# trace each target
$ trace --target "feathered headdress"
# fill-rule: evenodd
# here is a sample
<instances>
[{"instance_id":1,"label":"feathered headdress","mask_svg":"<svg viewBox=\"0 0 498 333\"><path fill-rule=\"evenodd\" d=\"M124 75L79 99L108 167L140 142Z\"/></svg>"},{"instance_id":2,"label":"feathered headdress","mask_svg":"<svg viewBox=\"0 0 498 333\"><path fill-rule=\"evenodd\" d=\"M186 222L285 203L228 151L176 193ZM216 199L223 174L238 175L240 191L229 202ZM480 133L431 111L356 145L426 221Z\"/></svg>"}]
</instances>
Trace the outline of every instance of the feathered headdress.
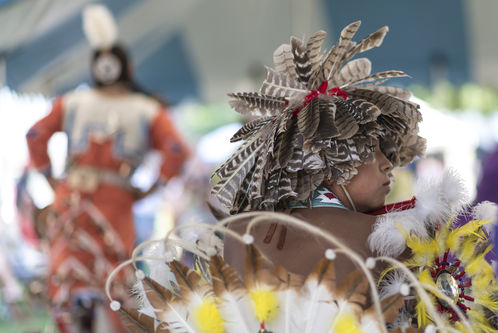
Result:
<instances>
[{"instance_id":1,"label":"feathered headdress","mask_svg":"<svg viewBox=\"0 0 498 333\"><path fill-rule=\"evenodd\" d=\"M292 36L289 44L281 45L274 53L275 69L267 68L266 78L259 92L229 94L233 99L229 104L242 114L259 116L246 124L232 137L231 142L245 141L229 159L214 172L212 179L214 186L212 192L233 212L244 210L271 210L277 208L285 208L299 201L306 202L318 186L326 179L345 185L357 172L357 167L370 159L378 139L381 149L395 166L403 166L425 151L425 140L418 136L418 122L422 119L417 105L408 101L410 94L407 90L390 86L380 86L389 78L407 76L402 71L388 71L371 74L371 63L366 57L349 61L352 57L381 44L389 28L383 27L356 44L352 38L361 24L358 20L342 30L339 41L325 56L320 51L326 33L322 31L313 34L306 43Z\"/></svg>"},{"instance_id":2,"label":"feathered headdress","mask_svg":"<svg viewBox=\"0 0 498 333\"><path fill-rule=\"evenodd\" d=\"M93 48L98 49L103 49L110 48L117 42L118 30L113 17L109 10L104 5L93 4L85 7L83 14L83 29L86 37Z\"/></svg>"}]
</instances>

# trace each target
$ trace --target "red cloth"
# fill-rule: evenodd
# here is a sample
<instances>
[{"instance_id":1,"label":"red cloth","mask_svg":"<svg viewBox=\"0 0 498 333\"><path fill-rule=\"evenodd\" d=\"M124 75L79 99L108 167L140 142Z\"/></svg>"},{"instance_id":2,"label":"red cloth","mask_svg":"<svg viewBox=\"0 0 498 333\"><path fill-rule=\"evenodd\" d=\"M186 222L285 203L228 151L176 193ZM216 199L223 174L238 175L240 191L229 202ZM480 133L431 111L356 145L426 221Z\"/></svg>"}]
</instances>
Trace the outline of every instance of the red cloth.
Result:
<instances>
[{"instance_id":1,"label":"red cloth","mask_svg":"<svg viewBox=\"0 0 498 333\"><path fill-rule=\"evenodd\" d=\"M53 303L63 303L68 301L68 296L75 291L84 288L102 290L108 273L113 268L129 256L135 244L135 234L132 210L133 196L130 190L122 186L100 183L93 193L86 193L70 188L65 179L55 188L55 199L51 208L58 216L57 220L47 227L50 238L50 268L49 293ZM159 150L163 158L160 174L161 179L165 181L177 174L190 153L172 124L167 111L158 107L152 115L147 129L149 148ZM41 171L50 170L50 162L47 150L47 142L55 132L65 130L70 136L75 134L63 127L68 117L65 96L55 99L51 112L32 127L26 135L32 165ZM79 166L87 166L120 174L125 161L114 153L118 145L114 136L98 137L88 133L84 150L69 151L72 162ZM154 106L144 96L140 96L133 110L133 97L130 103L130 109L120 113L121 117L129 116L129 112L139 111L145 114L143 106ZM128 123L124 130L130 127L128 118L122 118L121 123ZM79 197L79 204L70 203L75 197ZM81 211L74 211L77 207L89 209ZM89 95L98 100L99 94ZM137 125L137 131L143 128ZM104 219L95 218L101 215Z\"/></svg>"}]
</instances>

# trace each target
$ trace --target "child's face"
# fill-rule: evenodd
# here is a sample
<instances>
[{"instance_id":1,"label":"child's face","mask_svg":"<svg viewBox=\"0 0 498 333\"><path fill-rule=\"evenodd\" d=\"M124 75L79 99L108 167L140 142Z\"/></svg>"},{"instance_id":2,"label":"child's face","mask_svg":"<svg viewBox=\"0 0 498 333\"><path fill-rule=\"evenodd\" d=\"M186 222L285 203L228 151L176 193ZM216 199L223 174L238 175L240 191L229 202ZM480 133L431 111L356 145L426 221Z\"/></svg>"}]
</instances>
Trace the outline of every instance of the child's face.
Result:
<instances>
[{"instance_id":1,"label":"child's face","mask_svg":"<svg viewBox=\"0 0 498 333\"><path fill-rule=\"evenodd\" d=\"M375 149L373 161L365 163L358 168L358 174L351 179L350 183L347 184L346 187L356 207L359 212L367 212L382 207L385 203L386 198L391 189L390 173L393 167L392 163L387 158L381 150L378 143Z\"/></svg>"}]
</instances>

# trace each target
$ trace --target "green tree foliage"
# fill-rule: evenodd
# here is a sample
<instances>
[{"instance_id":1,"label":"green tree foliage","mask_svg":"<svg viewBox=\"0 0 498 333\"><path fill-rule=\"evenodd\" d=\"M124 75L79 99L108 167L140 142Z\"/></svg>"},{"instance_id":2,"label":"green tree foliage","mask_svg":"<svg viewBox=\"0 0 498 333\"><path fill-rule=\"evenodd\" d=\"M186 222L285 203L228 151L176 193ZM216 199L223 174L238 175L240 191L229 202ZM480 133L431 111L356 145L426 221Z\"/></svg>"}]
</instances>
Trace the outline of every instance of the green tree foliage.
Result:
<instances>
[{"instance_id":1,"label":"green tree foliage","mask_svg":"<svg viewBox=\"0 0 498 333\"><path fill-rule=\"evenodd\" d=\"M458 86L453 85L447 82L441 82L432 89L426 86L419 85L415 85L410 88L414 95L426 101L434 107L440 109L444 109L457 112L468 111L478 112L487 115L491 114L498 110L498 91L494 88L468 83Z\"/></svg>"}]
</instances>

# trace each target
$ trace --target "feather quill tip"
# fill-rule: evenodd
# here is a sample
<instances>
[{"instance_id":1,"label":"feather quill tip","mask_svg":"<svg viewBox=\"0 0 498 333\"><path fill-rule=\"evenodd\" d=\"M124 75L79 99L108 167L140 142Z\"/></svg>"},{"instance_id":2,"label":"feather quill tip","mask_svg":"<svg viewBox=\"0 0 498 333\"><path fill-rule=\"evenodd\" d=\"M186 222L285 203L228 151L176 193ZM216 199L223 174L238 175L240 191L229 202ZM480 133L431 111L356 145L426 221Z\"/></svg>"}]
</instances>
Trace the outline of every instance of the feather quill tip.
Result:
<instances>
[{"instance_id":1,"label":"feather quill tip","mask_svg":"<svg viewBox=\"0 0 498 333\"><path fill-rule=\"evenodd\" d=\"M336 258L336 254L334 250L332 249L327 249L325 252L325 257L329 260L334 260Z\"/></svg>"},{"instance_id":2,"label":"feather quill tip","mask_svg":"<svg viewBox=\"0 0 498 333\"><path fill-rule=\"evenodd\" d=\"M244 234L242 238L245 244L249 245L253 243L254 241L254 237L252 235L248 234Z\"/></svg>"},{"instance_id":3,"label":"feather quill tip","mask_svg":"<svg viewBox=\"0 0 498 333\"><path fill-rule=\"evenodd\" d=\"M104 5L95 4L85 7L83 14L83 28L85 35L92 47L99 49L112 47L112 45L116 43L118 35L118 30L114 19L110 11Z\"/></svg>"},{"instance_id":4,"label":"feather quill tip","mask_svg":"<svg viewBox=\"0 0 498 333\"><path fill-rule=\"evenodd\" d=\"M112 301L110 304L110 306L111 310L115 311L115 312L120 310L121 306L120 302L116 301Z\"/></svg>"},{"instance_id":5,"label":"feather quill tip","mask_svg":"<svg viewBox=\"0 0 498 333\"><path fill-rule=\"evenodd\" d=\"M145 273L141 270L139 269L135 271L135 275L138 281L139 280L143 280L145 277Z\"/></svg>"},{"instance_id":6,"label":"feather quill tip","mask_svg":"<svg viewBox=\"0 0 498 333\"><path fill-rule=\"evenodd\" d=\"M399 291L399 293L403 296L408 296L410 291L410 287L405 283L404 283L400 286Z\"/></svg>"},{"instance_id":7,"label":"feather quill tip","mask_svg":"<svg viewBox=\"0 0 498 333\"><path fill-rule=\"evenodd\" d=\"M374 258L370 257L368 259L367 257L365 264L368 269L372 269L375 268L376 263Z\"/></svg>"}]
</instances>

